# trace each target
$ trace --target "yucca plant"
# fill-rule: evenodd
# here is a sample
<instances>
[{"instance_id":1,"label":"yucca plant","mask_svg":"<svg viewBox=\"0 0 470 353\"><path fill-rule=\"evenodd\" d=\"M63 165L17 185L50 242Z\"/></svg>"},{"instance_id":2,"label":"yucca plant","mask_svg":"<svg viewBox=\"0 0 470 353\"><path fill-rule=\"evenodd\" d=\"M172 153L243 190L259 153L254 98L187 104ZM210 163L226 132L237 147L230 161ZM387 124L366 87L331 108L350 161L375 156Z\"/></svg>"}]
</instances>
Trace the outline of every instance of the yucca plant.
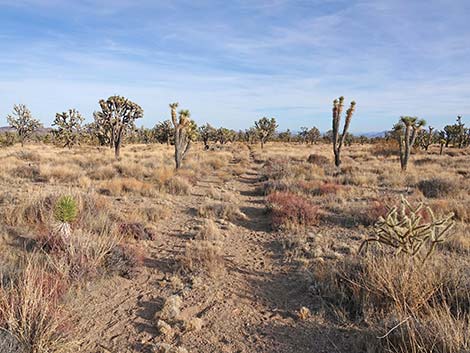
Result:
<instances>
[{"instance_id":1,"label":"yucca plant","mask_svg":"<svg viewBox=\"0 0 470 353\"><path fill-rule=\"evenodd\" d=\"M75 221L78 214L78 209L76 200L70 195L66 195L59 198L56 203L54 209L54 217L57 224L56 229L56 233L65 238L69 238L71 233L71 228L70 224Z\"/></svg>"}]
</instances>

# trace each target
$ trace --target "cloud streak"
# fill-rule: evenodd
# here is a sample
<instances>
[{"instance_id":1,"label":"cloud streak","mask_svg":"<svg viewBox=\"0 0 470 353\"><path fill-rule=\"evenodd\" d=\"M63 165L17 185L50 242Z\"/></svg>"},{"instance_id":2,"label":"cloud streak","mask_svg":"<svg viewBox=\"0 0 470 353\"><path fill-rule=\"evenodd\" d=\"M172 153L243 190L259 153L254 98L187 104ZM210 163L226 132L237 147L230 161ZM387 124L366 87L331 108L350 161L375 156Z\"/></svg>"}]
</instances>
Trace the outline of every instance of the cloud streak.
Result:
<instances>
[{"instance_id":1,"label":"cloud streak","mask_svg":"<svg viewBox=\"0 0 470 353\"><path fill-rule=\"evenodd\" d=\"M75 107L90 118L98 100L112 94L128 95L143 106L146 114L144 125L151 126L168 115L167 103L177 100L192 111L198 121L244 129L262 115L277 116L281 128L297 129L301 126L318 126L323 130L329 129L331 100L342 94L358 102L358 110L351 129L357 131L387 130L402 114L420 115L436 126L452 122L457 114L469 116L470 74L469 54L470 29L465 14L470 11L470 6L466 0L445 1L435 0L410 2L405 0L253 1L239 0L234 2L181 0L169 2L114 0L68 2L64 0L0 0L0 50L5 54L0 57L0 126L14 103L24 102L46 123L52 122L55 112Z\"/></svg>"}]
</instances>

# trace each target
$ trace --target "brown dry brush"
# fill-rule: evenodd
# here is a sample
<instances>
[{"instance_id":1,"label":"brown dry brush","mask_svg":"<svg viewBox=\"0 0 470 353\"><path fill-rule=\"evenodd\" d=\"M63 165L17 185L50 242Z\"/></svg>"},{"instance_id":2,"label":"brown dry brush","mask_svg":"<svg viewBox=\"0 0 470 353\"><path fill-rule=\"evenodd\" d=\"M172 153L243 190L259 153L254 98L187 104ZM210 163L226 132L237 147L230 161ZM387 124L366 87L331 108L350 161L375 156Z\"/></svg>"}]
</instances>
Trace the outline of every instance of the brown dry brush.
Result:
<instances>
[{"instance_id":1,"label":"brown dry brush","mask_svg":"<svg viewBox=\"0 0 470 353\"><path fill-rule=\"evenodd\" d=\"M67 281L55 271L40 262L37 256L33 255L26 260L25 266L21 273L6 281L2 281L0 289L0 329L6 330L9 334L17 340L19 346L23 348L25 352L39 353L54 352L70 352L74 346L74 342L70 339L71 323L66 314L63 302L63 298L68 289Z\"/></svg>"}]
</instances>

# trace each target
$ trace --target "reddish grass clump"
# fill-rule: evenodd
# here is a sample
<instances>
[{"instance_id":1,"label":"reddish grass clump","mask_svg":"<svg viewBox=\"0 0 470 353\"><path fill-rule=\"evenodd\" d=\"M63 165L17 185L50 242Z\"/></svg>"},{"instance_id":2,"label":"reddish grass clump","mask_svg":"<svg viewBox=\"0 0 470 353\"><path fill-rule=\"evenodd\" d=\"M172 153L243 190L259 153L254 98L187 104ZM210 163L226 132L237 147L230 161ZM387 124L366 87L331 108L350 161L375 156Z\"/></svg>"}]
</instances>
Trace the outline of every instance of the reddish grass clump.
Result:
<instances>
[{"instance_id":1,"label":"reddish grass clump","mask_svg":"<svg viewBox=\"0 0 470 353\"><path fill-rule=\"evenodd\" d=\"M0 331L4 330L12 335L27 352L39 353L46 352L65 352L70 344L65 331L68 325L67 318L63 311L62 299L67 290L67 285L61 277L34 260L30 259L26 265L25 269L8 283L0 284Z\"/></svg>"},{"instance_id":2,"label":"reddish grass clump","mask_svg":"<svg viewBox=\"0 0 470 353\"><path fill-rule=\"evenodd\" d=\"M306 198L289 192L276 192L269 195L267 199L267 205L272 217L272 225L274 229L314 225L318 223L318 208L309 202Z\"/></svg>"},{"instance_id":3,"label":"reddish grass clump","mask_svg":"<svg viewBox=\"0 0 470 353\"><path fill-rule=\"evenodd\" d=\"M343 188L341 185L333 183L325 183L321 185L314 191L314 194L322 196L324 195L333 194L338 194Z\"/></svg>"}]
</instances>

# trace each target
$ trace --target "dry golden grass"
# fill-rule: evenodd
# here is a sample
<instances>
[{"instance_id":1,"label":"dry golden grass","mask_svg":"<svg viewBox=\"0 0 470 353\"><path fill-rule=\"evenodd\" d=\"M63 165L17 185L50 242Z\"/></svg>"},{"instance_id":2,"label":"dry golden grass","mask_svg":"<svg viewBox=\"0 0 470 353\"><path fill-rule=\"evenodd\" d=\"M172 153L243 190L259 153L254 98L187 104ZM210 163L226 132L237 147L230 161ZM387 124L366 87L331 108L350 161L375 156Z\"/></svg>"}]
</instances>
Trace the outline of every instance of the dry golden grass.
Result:
<instances>
[{"instance_id":1,"label":"dry golden grass","mask_svg":"<svg viewBox=\"0 0 470 353\"><path fill-rule=\"evenodd\" d=\"M67 290L67 285L61 277L32 256L28 258L21 272L6 283L2 281L0 289L0 326L17 339L25 351L34 353L53 352L74 352L76 348L75 343L69 337L70 332L67 332L68 320L62 301L63 296Z\"/></svg>"},{"instance_id":2,"label":"dry golden grass","mask_svg":"<svg viewBox=\"0 0 470 353\"><path fill-rule=\"evenodd\" d=\"M314 280L311 284L316 300L324 304L321 313L300 314L307 321L321 316L325 325L341 324L358 330L359 340L367 341L371 352L464 352L469 350L469 296L470 280L468 272L470 249L470 152L449 149L443 156L438 155L438 146L432 146L429 152L412 155L408 172L401 173L394 145L360 145L346 146L343 153L343 163L340 169L334 168L331 146L270 143L262 150L257 146L233 144L214 151L203 151L201 146L194 146L181 170L175 172L172 147L156 145L124 145L121 161L116 161L110 148L82 146L68 151L49 145L12 146L0 149L0 249L5 255L0 260L0 269L10 281L3 282L0 291L0 325L29 345L30 351L39 353L67 351L70 346L67 330L62 330L66 298L50 296L65 280L66 286L79 286L83 281L107 273L129 273L128 268L138 263L138 253L129 250L136 241L123 237L122 228L152 229L157 235L161 226L172 227L167 222L175 220L173 204L191 204L195 187L201 179L218 179L221 183L206 189L207 202L197 205L198 216L205 218L195 233L195 239L185 243L179 258L183 272L217 274L224 270L224 237L218 226L222 219L234 222L246 218L238 205L242 198L230 188L230 182L237 176L257 168L266 182L259 192L267 195L276 191L295 195L315 211L315 221L302 223L302 227L285 227L279 236L290 263L296 263ZM383 214L385 207L395 205L401 194L411 201L425 201L439 216L453 211L457 223L453 235L438 247L435 256L424 268L379 250L358 257L356 251L376 218ZM71 226L73 233L66 243L53 238L55 223L52 207L61 195L72 195L78 204L78 216ZM27 255L25 245L41 251L31 263L20 261ZM437 183L423 182L434 178L449 182L451 191L446 193ZM45 269L54 276L46 279Z\"/></svg>"},{"instance_id":3,"label":"dry golden grass","mask_svg":"<svg viewBox=\"0 0 470 353\"><path fill-rule=\"evenodd\" d=\"M296 260L313 278L312 287L318 299L322 301L329 320L358 328L360 345L370 352L437 352L456 353L470 350L470 298L468 291L470 284L470 275L465 269L470 265L468 256L470 247L469 218L470 157L464 153L451 153L440 157L433 147L429 152L412 155L408 173L401 173L398 158L390 151L391 146L349 146L344 150L343 163L340 170L331 166L333 156L329 151L330 146L298 146L278 144L254 153L256 159L264 164L263 172L266 180L264 191L268 194L279 191L301 194L320 207L321 221L318 229L326 234L291 231L281 235L287 258ZM453 211L457 225L448 240L441 244L431 260L423 266L414 261L379 250L360 256L356 255L358 246L371 225L392 206L397 204L400 194L414 201L425 201L439 217ZM316 169L309 168L307 159L310 154L329 157L329 165L321 157L310 158ZM345 185L343 190L337 186Z\"/></svg>"},{"instance_id":4,"label":"dry golden grass","mask_svg":"<svg viewBox=\"0 0 470 353\"><path fill-rule=\"evenodd\" d=\"M227 203L223 202L219 203L210 202L206 202L199 206L198 211L198 215L201 217L213 219L222 219L230 221L241 220L246 219L246 215L242 212L240 210L238 206L232 203Z\"/></svg>"}]
</instances>

